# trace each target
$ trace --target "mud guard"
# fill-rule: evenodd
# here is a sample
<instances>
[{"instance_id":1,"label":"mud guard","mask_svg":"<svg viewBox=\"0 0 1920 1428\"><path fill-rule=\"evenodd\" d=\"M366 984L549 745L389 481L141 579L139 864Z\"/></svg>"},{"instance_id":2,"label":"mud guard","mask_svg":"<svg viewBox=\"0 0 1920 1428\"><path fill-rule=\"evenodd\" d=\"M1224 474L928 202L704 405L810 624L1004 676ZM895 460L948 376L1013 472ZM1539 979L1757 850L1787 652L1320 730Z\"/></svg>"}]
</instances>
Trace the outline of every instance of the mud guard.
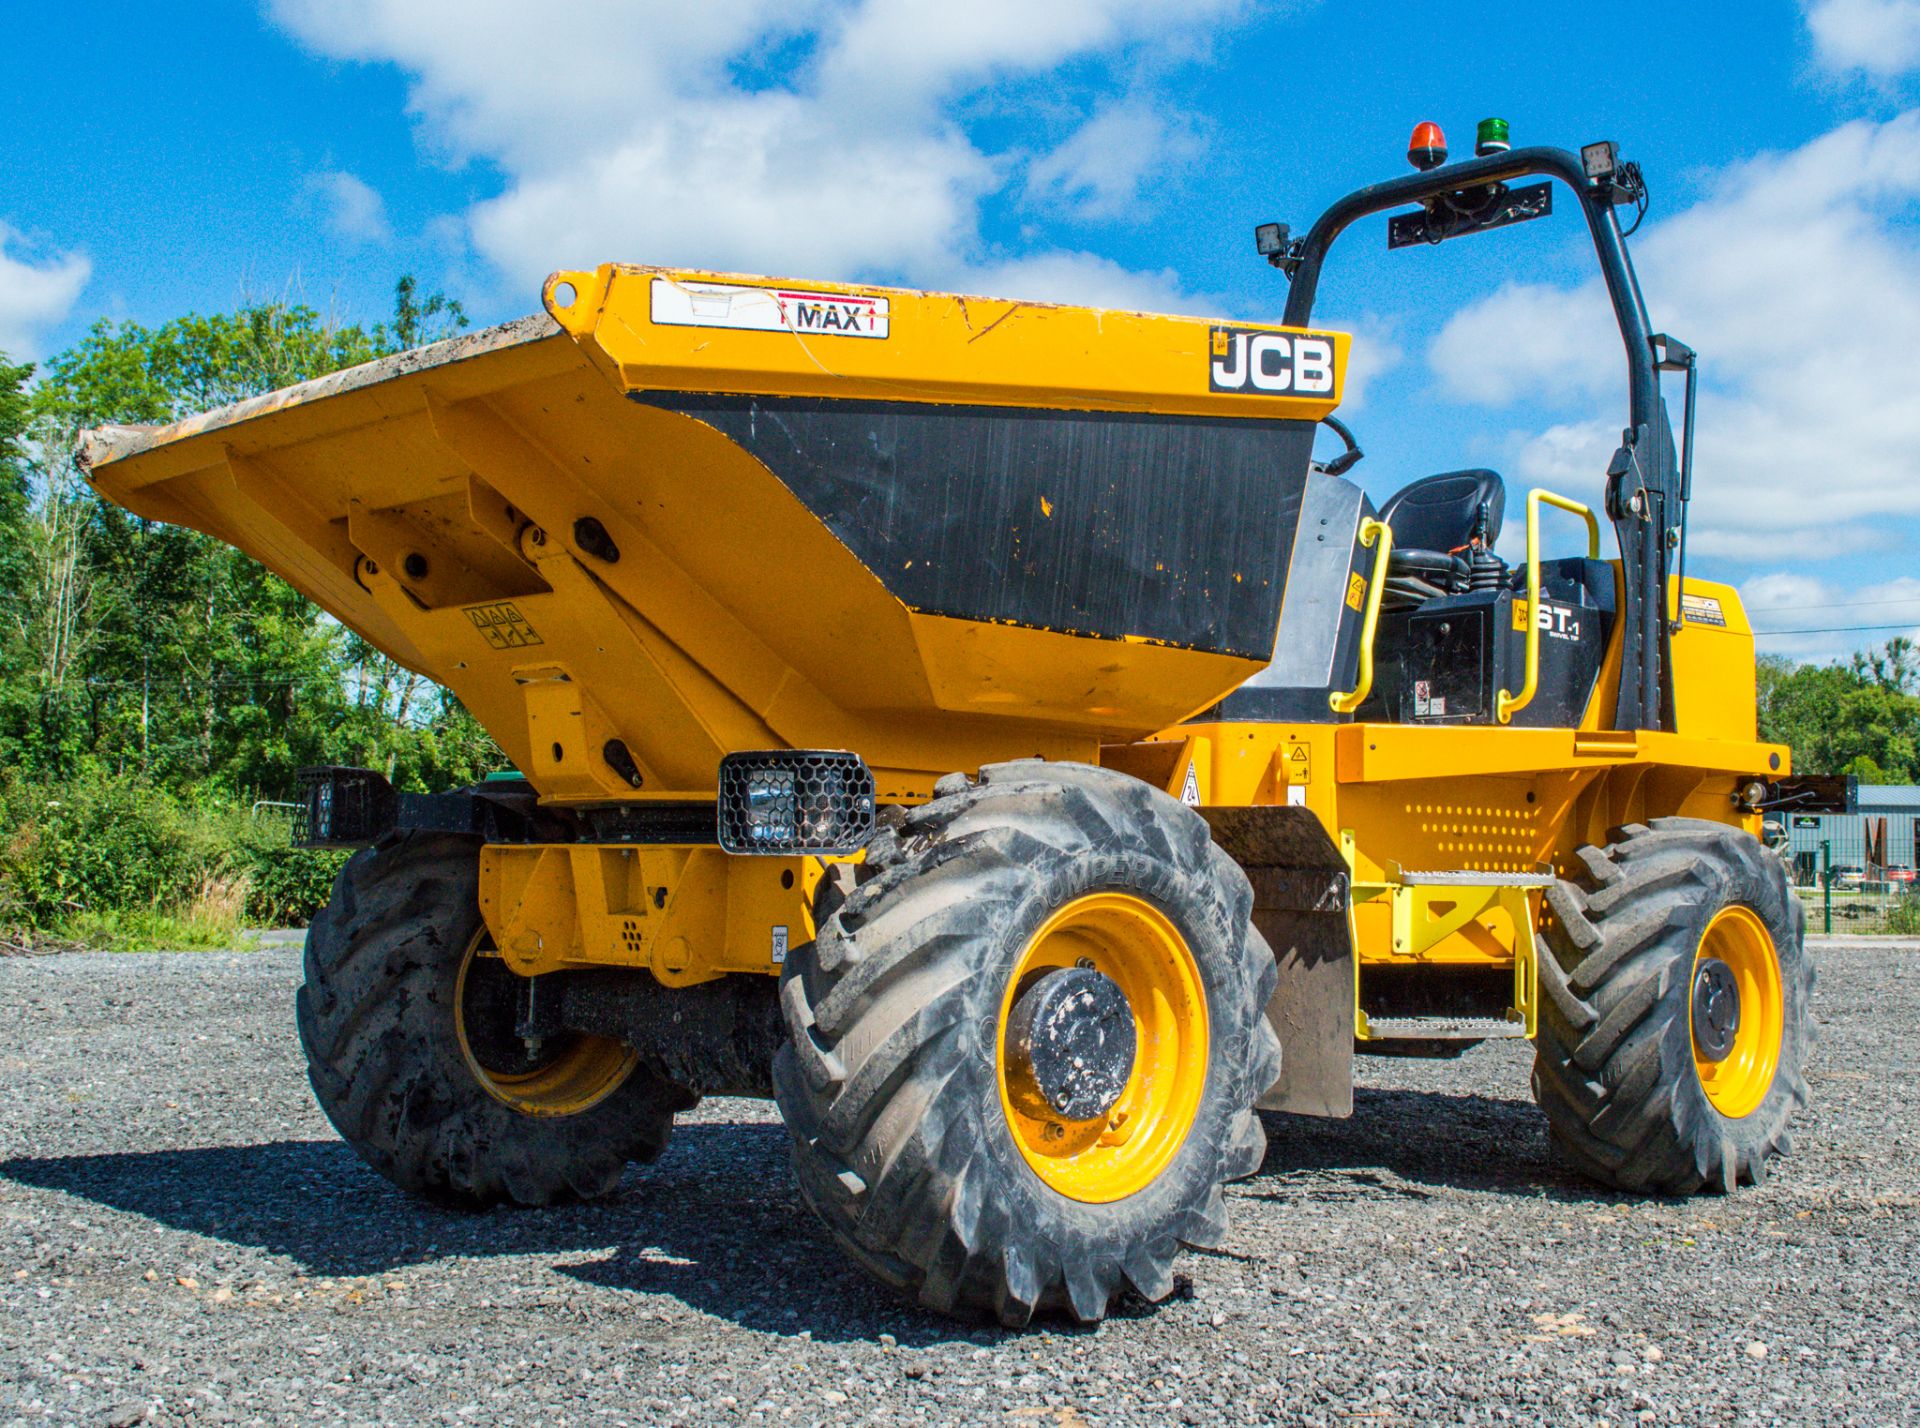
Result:
<instances>
[{"instance_id":1,"label":"mud guard","mask_svg":"<svg viewBox=\"0 0 1920 1428\"><path fill-rule=\"evenodd\" d=\"M1201 807L1217 844L1247 872L1254 894L1253 922L1274 950L1280 976L1266 1013L1282 1044L1282 1074L1257 1102L1260 1109L1342 1119L1353 1113L1354 955L1348 918L1349 869L1319 821L1307 808L1295 806Z\"/></svg>"}]
</instances>

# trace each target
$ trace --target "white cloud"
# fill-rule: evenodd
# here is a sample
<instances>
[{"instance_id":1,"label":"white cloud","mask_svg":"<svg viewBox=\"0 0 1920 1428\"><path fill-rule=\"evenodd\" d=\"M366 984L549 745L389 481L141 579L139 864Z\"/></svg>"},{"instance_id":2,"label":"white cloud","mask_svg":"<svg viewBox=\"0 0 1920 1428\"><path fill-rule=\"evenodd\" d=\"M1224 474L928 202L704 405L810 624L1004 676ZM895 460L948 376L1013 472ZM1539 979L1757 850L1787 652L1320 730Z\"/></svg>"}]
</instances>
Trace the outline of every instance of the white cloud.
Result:
<instances>
[{"instance_id":1,"label":"white cloud","mask_svg":"<svg viewBox=\"0 0 1920 1428\"><path fill-rule=\"evenodd\" d=\"M1705 200L1649 227L1636 252L1655 325L1686 339L1701 353L1699 448L1692 527L1694 553L1749 559L1828 556L1891 543L1885 518L1920 514L1920 274L1920 241L1909 220L1920 195L1920 110L1880 123L1852 122L1791 152L1763 156L1729 169ZM1529 401L1545 409L1549 424L1520 439L1521 455L1543 474L1556 460L1576 456L1591 479L1603 468L1584 465L1609 443L1594 435L1572 443L1577 424L1551 424L1562 408L1624 411L1624 364L1597 279L1573 288L1517 283L1454 316L1429 354L1443 387L1461 398L1497 404Z\"/></svg>"},{"instance_id":2,"label":"white cloud","mask_svg":"<svg viewBox=\"0 0 1920 1428\"><path fill-rule=\"evenodd\" d=\"M350 244L383 246L391 241L392 233L384 200L378 191L354 174L343 171L332 171L310 175L305 188L322 204L325 222L330 231Z\"/></svg>"},{"instance_id":3,"label":"white cloud","mask_svg":"<svg viewBox=\"0 0 1920 1428\"><path fill-rule=\"evenodd\" d=\"M1026 171L1028 200L1068 211L1078 218L1090 220L1142 216L1152 208L1151 179L1167 170L1184 164L1200 153L1201 139L1189 120L1162 113L1150 104L1135 100L1116 104L1099 111L1058 147L1035 160Z\"/></svg>"},{"instance_id":4,"label":"white cloud","mask_svg":"<svg viewBox=\"0 0 1920 1428\"><path fill-rule=\"evenodd\" d=\"M1623 362L1617 330L1602 287L1594 282L1571 291L1543 284L1508 283L1487 298L1458 313L1446 324L1429 349L1429 361L1444 390L1460 399L1499 406L1533 394L1572 389L1598 395L1609 376L1618 381Z\"/></svg>"},{"instance_id":5,"label":"white cloud","mask_svg":"<svg viewBox=\"0 0 1920 1428\"><path fill-rule=\"evenodd\" d=\"M923 104L998 77L1045 72L1074 57L1186 31L1207 31L1244 8L1240 0L1186 0L1174 6L1159 0L985 0L857 0L836 7L843 17L821 70L825 90L880 95L896 103Z\"/></svg>"},{"instance_id":6,"label":"white cloud","mask_svg":"<svg viewBox=\"0 0 1920 1428\"><path fill-rule=\"evenodd\" d=\"M1860 71L1880 79L1890 78L1920 66L1920 0L1803 0L1806 21L1814 40L1817 57L1824 66L1835 71Z\"/></svg>"},{"instance_id":7,"label":"white cloud","mask_svg":"<svg viewBox=\"0 0 1920 1428\"><path fill-rule=\"evenodd\" d=\"M1542 485L1564 490L1590 484L1605 470L1620 440L1621 425L1602 420L1558 424L1538 433L1520 436L1515 443L1511 468L1528 485Z\"/></svg>"},{"instance_id":8,"label":"white cloud","mask_svg":"<svg viewBox=\"0 0 1920 1428\"><path fill-rule=\"evenodd\" d=\"M40 335L66 318L92 274L91 260L77 252L38 254L19 231L0 221L0 352L16 359L37 355Z\"/></svg>"},{"instance_id":9,"label":"white cloud","mask_svg":"<svg viewBox=\"0 0 1920 1428\"><path fill-rule=\"evenodd\" d=\"M1351 335L1352 341L1338 415L1348 419L1364 409L1370 385L1405 359L1405 351L1399 339L1398 324L1393 318L1364 315L1354 319L1341 321L1337 326Z\"/></svg>"},{"instance_id":10,"label":"white cloud","mask_svg":"<svg viewBox=\"0 0 1920 1428\"><path fill-rule=\"evenodd\" d=\"M514 0L267 0L270 16L314 52L333 58L395 64L413 78L408 104L430 140L455 157L497 156L511 171L521 172L603 144L640 114L661 111L673 99L727 88L724 63L760 37L807 25L828 8L822 0L704 0L697 5L638 0L569 0L533 6Z\"/></svg>"},{"instance_id":11,"label":"white cloud","mask_svg":"<svg viewBox=\"0 0 1920 1428\"><path fill-rule=\"evenodd\" d=\"M1762 633L1758 641L1759 651L1805 661L1831 661L1858 649L1877 646L1902 633L1920 640L1920 578L1906 577L1859 587L1845 587L1796 572L1774 571L1744 581L1739 590L1753 628Z\"/></svg>"},{"instance_id":12,"label":"white cloud","mask_svg":"<svg viewBox=\"0 0 1920 1428\"><path fill-rule=\"evenodd\" d=\"M1218 303L1186 294L1177 274L1168 268L1152 274L1140 272L1093 253L1053 251L969 268L956 285L968 291L1023 300L1147 312L1211 314Z\"/></svg>"},{"instance_id":13,"label":"white cloud","mask_svg":"<svg viewBox=\"0 0 1920 1428\"><path fill-rule=\"evenodd\" d=\"M504 191L468 212L468 236L478 254L524 291L555 268L622 260L830 277L881 277L952 288L977 271L996 271L980 232L980 206L1014 178L1015 156L982 151L952 117L961 103L1006 81L1029 80L1073 59L1110 58L1213 28L1242 9L1242 0L1202 0L1174 7L1152 0L975 0L791 0L581 0L535 8L510 0L268 0L272 18L313 51L334 58L396 64L413 78L409 104L426 142L453 160L482 156L506 172ZM1165 274L1122 285L1082 254L1014 254L1117 292L1153 291ZM1099 202L1129 189L1117 159L1100 169L1091 154L1073 175L1062 165L1056 181Z\"/></svg>"},{"instance_id":14,"label":"white cloud","mask_svg":"<svg viewBox=\"0 0 1920 1428\"><path fill-rule=\"evenodd\" d=\"M973 232L973 202L992 182L991 170L969 146L951 136L922 132L842 133L818 107L782 93L686 105L629 135L625 141L552 171L528 176L471 211L471 231L478 250L507 272L531 283L560 266L590 266L612 259L841 279L872 272L932 273L947 263L955 241Z\"/></svg>"}]
</instances>

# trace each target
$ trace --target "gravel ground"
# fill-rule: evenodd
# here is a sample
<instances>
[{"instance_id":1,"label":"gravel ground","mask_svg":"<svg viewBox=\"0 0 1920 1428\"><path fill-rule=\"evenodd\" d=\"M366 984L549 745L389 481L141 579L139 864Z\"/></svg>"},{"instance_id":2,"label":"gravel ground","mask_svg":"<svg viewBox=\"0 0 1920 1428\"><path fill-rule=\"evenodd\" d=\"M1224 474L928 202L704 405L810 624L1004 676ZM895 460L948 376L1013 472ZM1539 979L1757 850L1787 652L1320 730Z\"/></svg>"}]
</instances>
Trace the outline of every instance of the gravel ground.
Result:
<instances>
[{"instance_id":1,"label":"gravel ground","mask_svg":"<svg viewBox=\"0 0 1920 1428\"><path fill-rule=\"evenodd\" d=\"M1064 1428L1130 1423L1901 1423L1920 1418L1916 1169L1920 1167L1920 1081L1912 1032L1920 1006L1920 948L1852 943L1823 950L1814 1108L1800 1122L1796 1153L1763 1188L1728 1198L1622 1203L1557 1168L1529 1094L1526 1049L1490 1043L1451 1063L1367 1061L1355 1119L1339 1123L1272 1117L1264 1171L1232 1189L1233 1235L1223 1251L1186 1257L1177 1296L1161 1306L1130 1305L1098 1330L969 1331L898 1305L842 1262L798 1202L769 1105L711 1100L684 1121L667 1156L595 1208L466 1216L408 1203L341 1146L310 1101L290 1020L298 957L284 947L244 954L70 955L0 962L0 1425L165 1423L1002 1423Z\"/></svg>"}]
</instances>

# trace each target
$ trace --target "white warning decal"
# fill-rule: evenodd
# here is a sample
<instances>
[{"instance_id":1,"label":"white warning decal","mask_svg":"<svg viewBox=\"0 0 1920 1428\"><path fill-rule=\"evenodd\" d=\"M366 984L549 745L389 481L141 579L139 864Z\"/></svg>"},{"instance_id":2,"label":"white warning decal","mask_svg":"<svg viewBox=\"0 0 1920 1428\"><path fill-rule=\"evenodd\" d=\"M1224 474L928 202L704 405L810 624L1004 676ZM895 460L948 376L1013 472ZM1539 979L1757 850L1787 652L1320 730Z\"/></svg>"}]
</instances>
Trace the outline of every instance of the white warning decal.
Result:
<instances>
[{"instance_id":1,"label":"white warning decal","mask_svg":"<svg viewBox=\"0 0 1920 1428\"><path fill-rule=\"evenodd\" d=\"M771 962L776 965L784 964L789 950L789 928L785 925L774 925L771 931Z\"/></svg>"},{"instance_id":2,"label":"white warning decal","mask_svg":"<svg viewBox=\"0 0 1920 1428\"><path fill-rule=\"evenodd\" d=\"M1196 808L1201 802L1200 788L1195 765L1189 761L1186 772L1181 798L1182 804Z\"/></svg>"},{"instance_id":3,"label":"white warning decal","mask_svg":"<svg viewBox=\"0 0 1920 1428\"><path fill-rule=\"evenodd\" d=\"M684 281L655 276L650 287L650 317L654 324L850 337L885 340L889 335L889 299L880 296Z\"/></svg>"},{"instance_id":4,"label":"white warning decal","mask_svg":"<svg viewBox=\"0 0 1920 1428\"><path fill-rule=\"evenodd\" d=\"M1699 595L1688 593L1682 597L1683 617L1685 622L1723 627L1728 624L1721 603L1717 597Z\"/></svg>"}]
</instances>

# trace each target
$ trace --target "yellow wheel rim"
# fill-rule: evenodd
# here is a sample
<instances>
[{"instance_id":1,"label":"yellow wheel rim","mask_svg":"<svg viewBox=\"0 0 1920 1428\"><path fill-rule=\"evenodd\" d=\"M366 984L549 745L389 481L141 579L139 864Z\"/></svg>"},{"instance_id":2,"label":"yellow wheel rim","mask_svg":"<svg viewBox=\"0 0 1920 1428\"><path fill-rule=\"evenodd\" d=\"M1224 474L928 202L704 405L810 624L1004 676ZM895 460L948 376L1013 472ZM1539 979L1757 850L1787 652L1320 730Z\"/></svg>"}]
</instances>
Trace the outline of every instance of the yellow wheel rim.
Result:
<instances>
[{"instance_id":1,"label":"yellow wheel rim","mask_svg":"<svg viewBox=\"0 0 1920 1428\"><path fill-rule=\"evenodd\" d=\"M1104 1203L1119 1200L1146 1187L1164 1170L1186 1139L1201 1105L1210 1053L1206 999L1197 964L1181 933L1155 906L1129 894L1108 892L1086 895L1059 908L1030 939L1008 977L998 1018L997 1073L1002 1108L1025 1163L1054 1191L1081 1202ZM1137 1048L1129 1080L1106 1117L1078 1122L1029 1115L1017 1107L1010 1090L1006 1032L1017 995L1046 971L1078 965L1090 967L1118 984L1132 1012Z\"/></svg>"},{"instance_id":2,"label":"yellow wheel rim","mask_svg":"<svg viewBox=\"0 0 1920 1428\"><path fill-rule=\"evenodd\" d=\"M500 976L515 977L499 960L482 930L469 945L457 976L454 994L454 1026L462 1054L474 1078L490 1095L522 1114L549 1116L575 1115L588 1110L619 1088L637 1066L637 1053L616 1039L571 1032L550 1039L542 1056L529 1065L523 1049L504 1045L500 1020L484 1002L482 984Z\"/></svg>"},{"instance_id":3,"label":"yellow wheel rim","mask_svg":"<svg viewBox=\"0 0 1920 1428\"><path fill-rule=\"evenodd\" d=\"M1721 1115L1737 1120L1751 1114L1765 1099L1777 1072L1784 1025L1784 1002L1778 956L1770 934L1758 915L1745 906L1729 905L1715 915L1700 939L1692 974L1708 959L1716 959L1729 967L1739 994L1739 1019L1728 1054L1717 1062L1703 1055L1693 1029L1692 1007L1693 979L1689 979L1689 1032L1697 1074L1709 1101Z\"/></svg>"}]
</instances>

